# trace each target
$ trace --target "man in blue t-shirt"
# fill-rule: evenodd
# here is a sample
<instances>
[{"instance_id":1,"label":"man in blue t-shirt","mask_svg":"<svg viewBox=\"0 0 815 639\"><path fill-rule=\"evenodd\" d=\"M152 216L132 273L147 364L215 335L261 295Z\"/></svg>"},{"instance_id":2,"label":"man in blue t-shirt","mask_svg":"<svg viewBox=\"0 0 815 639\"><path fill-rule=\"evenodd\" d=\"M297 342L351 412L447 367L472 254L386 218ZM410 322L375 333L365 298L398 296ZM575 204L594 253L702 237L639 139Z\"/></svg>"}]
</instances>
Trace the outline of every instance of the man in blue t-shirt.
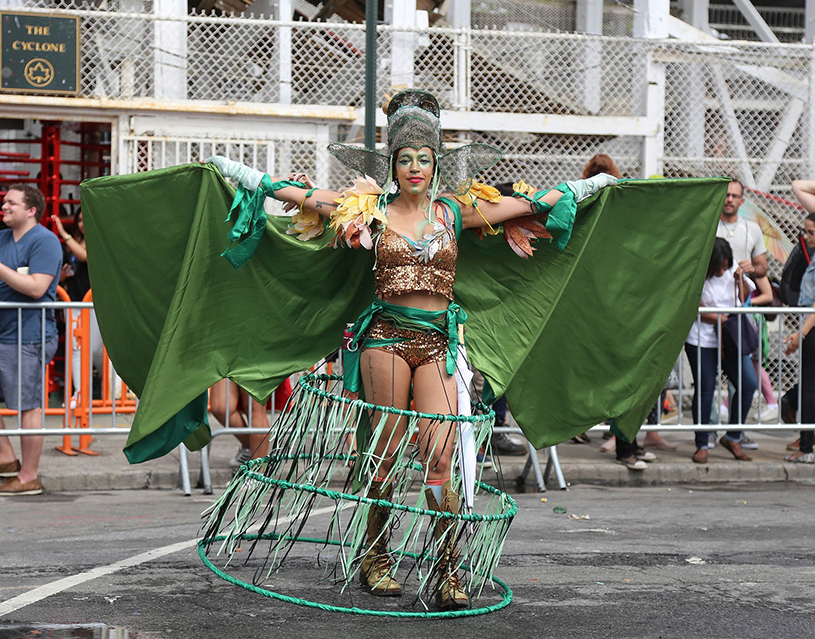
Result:
<instances>
[{"instance_id":1,"label":"man in blue t-shirt","mask_svg":"<svg viewBox=\"0 0 815 639\"><path fill-rule=\"evenodd\" d=\"M8 228L0 232L0 302L54 302L62 263L62 250L56 235L38 223L46 205L39 189L23 184L15 184L9 187L2 204L3 221ZM0 309L0 389L8 408L20 411L22 427L28 430L41 427L43 392L42 368L54 357L57 345L57 332L53 308L43 312L39 309L23 310L19 324L17 309ZM17 459L8 437L0 437L0 477L8 477L0 487L0 495L34 495L43 492L38 476L38 466L44 440L42 436L21 436L22 463ZM0 429L6 428L0 416Z\"/></svg>"}]
</instances>

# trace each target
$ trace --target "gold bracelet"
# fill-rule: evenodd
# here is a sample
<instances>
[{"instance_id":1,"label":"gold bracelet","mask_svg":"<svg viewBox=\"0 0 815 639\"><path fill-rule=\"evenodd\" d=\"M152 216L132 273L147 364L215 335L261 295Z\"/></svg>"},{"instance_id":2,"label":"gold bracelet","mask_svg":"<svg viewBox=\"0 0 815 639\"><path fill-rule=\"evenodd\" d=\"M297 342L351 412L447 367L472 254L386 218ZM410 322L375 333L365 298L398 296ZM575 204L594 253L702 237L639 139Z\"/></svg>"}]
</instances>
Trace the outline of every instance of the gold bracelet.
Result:
<instances>
[{"instance_id":1,"label":"gold bracelet","mask_svg":"<svg viewBox=\"0 0 815 639\"><path fill-rule=\"evenodd\" d=\"M67 233L63 235L63 240L65 241L69 241L67 240L72 239L72 236L69 234Z\"/></svg>"}]
</instances>

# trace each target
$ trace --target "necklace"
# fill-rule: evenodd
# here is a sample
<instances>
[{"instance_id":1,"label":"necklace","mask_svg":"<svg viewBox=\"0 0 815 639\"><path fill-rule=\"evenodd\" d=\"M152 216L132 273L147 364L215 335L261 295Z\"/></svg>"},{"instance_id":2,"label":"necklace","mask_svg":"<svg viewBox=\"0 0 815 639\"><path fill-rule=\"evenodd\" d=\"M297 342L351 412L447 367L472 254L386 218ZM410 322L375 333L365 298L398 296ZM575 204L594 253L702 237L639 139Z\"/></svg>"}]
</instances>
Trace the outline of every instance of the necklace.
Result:
<instances>
[{"instance_id":1,"label":"necklace","mask_svg":"<svg viewBox=\"0 0 815 639\"><path fill-rule=\"evenodd\" d=\"M727 233L728 237L732 238L738 225L738 220L733 223L726 223L720 219L720 222L724 228Z\"/></svg>"}]
</instances>

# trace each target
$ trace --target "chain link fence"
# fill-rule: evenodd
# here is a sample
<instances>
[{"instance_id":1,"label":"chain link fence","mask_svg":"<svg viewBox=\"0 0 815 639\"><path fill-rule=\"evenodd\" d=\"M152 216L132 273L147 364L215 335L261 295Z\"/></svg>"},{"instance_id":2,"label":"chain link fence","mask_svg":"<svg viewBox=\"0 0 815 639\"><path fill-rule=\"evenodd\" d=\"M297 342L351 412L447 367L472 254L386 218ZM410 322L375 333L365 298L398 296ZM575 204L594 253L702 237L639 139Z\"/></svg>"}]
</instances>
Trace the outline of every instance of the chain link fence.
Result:
<instances>
[{"instance_id":1,"label":"chain link fence","mask_svg":"<svg viewBox=\"0 0 815 639\"><path fill-rule=\"evenodd\" d=\"M472 29L378 27L377 102L381 104L393 86L415 85L434 92L445 110L504 115L508 129L516 115L535 114L626 119L650 118L657 124L658 170L667 177L732 175L754 189L747 197L788 242L794 242L803 218L800 209L789 203L791 180L815 175L815 114L810 97L815 93L815 51L812 46L723 41L698 43L630 38L634 9L625 1L605 5L604 36L574 35L574 5L516 0L482 0L473 4ZM153 16L151 1L121 0L81 6L52 0L20 0L14 11L47 11L80 17L81 41L79 98L148 99L159 101L169 94L161 78L185 77L180 99L274 103L285 101L298 105L363 105L365 93L365 26L340 22L282 22L266 19L204 15ZM612 155L625 177L642 177L644 137L619 132L610 124L606 135L491 131L487 127L462 131L449 115L443 123L450 144L481 140L503 149L506 158L483 177L496 182L521 178L542 188L579 176L586 161L598 151ZM134 171L208 155L194 141L178 151L134 139L129 160ZM314 142L302 142L281 157L276 149L273 169L294 168L311 172L317 152ZM648 67L664 72L664 109L648 113L646 94L655 81ZM332 126L332 140L361 143L360 126ZM329 172L333 188L348 183L348 172L332 161ZM771 331L771 350L793 327L785 325ZM771 274L778 276L783 257L770 257ZM241 159L257 165L270 160L241 153ZM177 75L159 73L161 67L172 68ZM252 140L251 130L241 137Z\"/></svg>"},{"instance_id":2,"label":"chain link fence","mask_svg":"<svg viewBox=\"0 0 815 639\"><path fill-rule=\"evenodd\" d=\"M508 114L550 114L628 118L646 116L647 63L665 69L662 170L666 176L734 175L761 191L788 196L790 180L815 172L813 111L808 107L814 54L811 46L744 43L701 44L509 29L524 14L533 28L564 31L574 21L573 9L554 4L486 0L474 7L474 22L480 25L478 16L507 16L500 29L459 30L447 28L401 29L382 25L378 36L377 99L380 104L408 68L408 82L436 93L444 109ZM121 0L92 7L38 0L24 0L18 10L47 10L79 16L81 24L81 77L79 97L162 99L166 93L155 68L168 65L183 74L183 99L277 103L286 95L293 105L362 105L364 101L365 34L363 25L341 23L279 22L264 19L200 15L154 16L149 1ZM573 177L576 164L595 150L616 149L628 157L642 141L624 139L611 128L608 135L558 136L552 133L526 134L471 132L503 143L509 158L545 156L550 169L536 177L545 181ZM635 177L642 166L632 156L619 161L628 177ZM183 25L184 44L166 41L179 31L158 29L158 24ZM607 7L629 16L631 9L621 3ZM158 56L168 49L178 58Z\"/></svg>"}]
</instances>

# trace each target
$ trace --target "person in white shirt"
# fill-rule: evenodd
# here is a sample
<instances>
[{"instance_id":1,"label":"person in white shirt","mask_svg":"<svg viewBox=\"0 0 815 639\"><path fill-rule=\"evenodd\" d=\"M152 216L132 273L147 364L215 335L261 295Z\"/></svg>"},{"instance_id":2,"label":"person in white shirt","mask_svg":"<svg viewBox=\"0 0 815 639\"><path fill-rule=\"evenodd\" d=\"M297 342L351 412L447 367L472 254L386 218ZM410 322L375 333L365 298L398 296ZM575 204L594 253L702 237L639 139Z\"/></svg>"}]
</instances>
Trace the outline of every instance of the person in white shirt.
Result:
<instances>
[{"instance_id":1,"label":"person in white shirt","mask_svg":"<svg viewBox=\"0 0 815 639\"><path fill-rule=\"evenodd\" d=\"M694 393L692 403L693 418L700 424L709 424L718 368L721 328L729 316L725 314L708 313L699 315L686 339L685 350L689 360L694 382ZM734 265L733 252L727 240L716 237L700 304L704 307L730 307L739 306L756 286L745 276L742 267ZM757 384L756 372L750 358L750 353L743 352L733 353L721 348L721 367L735 388L730 415L730 424L743 423L743 418L747 416ZM751 457L744 453L740 444L744 431L729 431L720 440L720 444L732 453L737 460L752 461ZM697 450L692 458L695 463L708 463L709 431L696 431L695 436Z\"/></svg>"},{"instance_id":2,"label":"person in white shirt","mask_svg":"<svg viewBox=\"0 0 815 639\"><path fill-rule=\"evenodd\" d=\"M732 180L729 185L726 198L717 228L717 237L727 240L733 250L734 265L741 268L742 272L748 274L754 279L766 276L768 268L765 245L762 231L756 223L747 220L738 216L738 211L744 201L743 192L743 186L738 180Z\"/></svg>"}]
</instances>

